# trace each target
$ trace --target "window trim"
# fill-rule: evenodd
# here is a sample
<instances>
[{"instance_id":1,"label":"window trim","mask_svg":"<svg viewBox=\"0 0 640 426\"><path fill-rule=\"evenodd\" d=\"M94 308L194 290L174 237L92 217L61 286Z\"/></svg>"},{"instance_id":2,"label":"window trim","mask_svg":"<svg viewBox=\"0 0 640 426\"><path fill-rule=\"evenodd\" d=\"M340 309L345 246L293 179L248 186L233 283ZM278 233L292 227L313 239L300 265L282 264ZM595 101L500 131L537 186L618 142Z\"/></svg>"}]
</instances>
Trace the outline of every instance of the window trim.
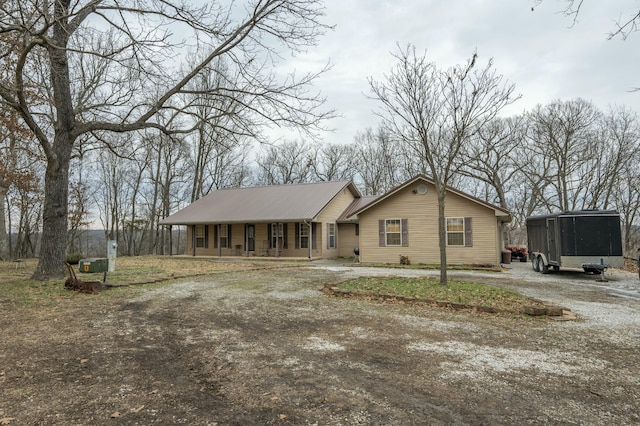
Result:
<instances>
[{"instance_id":1,"label":"window trim","mask_svg":"<svg viewBox=\"0 0 640 426\"><path fill-rule=\"evenodd\" d=\"M447 217L445 222L446 240L446 247L466 247L465 217ZM449 231L449 220L458 220L461 222L462 228L461 230ZM462 234L462 240L460 244L450 244L449 240L449 236L455 234Z\"/></svg>"},{"instance_id":2,"label":"window trim","mask_svg":"<svg viewBox=\"0 0 640 426\"><path fill-rule=\"evenodd\" d=\"M309 239L311 230L311 226L303 222L300 222L298 231L299 239L298 244L299 242L299 248L304 249L308 249L309 247ZM304 240L306 245L302 244Z\"/></svg>"},{"instance_id":3,"label":"window trim","mask_svg":"<svg viewBox=\"0 0 640 426\"><path fill-rule=\"evenodd\" d=\"M385 237L385 246L392 247L402 247L402 218L392 218L390 219L385 219L384 225ZM388 232L388 226L392 221L397 223L400 229L396 232ZM398 244L389 244L389 235L395 235L396 233L398 236Z\"/></svg>"},{"instance_id":4,"label":"window trim","mask_svg":"<svg viewBox=\"0 0 640 426\"><path fill-rule=\"evenodd\" d=\"M270 224L271 234L270 244L270 248L275 248L279 241L280 241L284 247L284 229L285 225L283 222L274 222ZM279 249L283 249L283 247L279 247Z\"/></svg>"},{"instance_id":5,"label":"window trim","mask_svg":"<svg viewBox=\"0 0 640 426\"><path fill-rule=\"evenodd\" d=\"M229 235L229 224L221 224L219 228L219 236L220 248L230 248Z\"/></svg>"},{"instance_id":6,"label":"window trim","mask_svg":"<svg viewBox=\"0 0 640 426\"><path fill-rule=\"evenodd\" d=\"M328 223L327 224L327 248L330 249L336 249L337 247L337 227L336 223L332 222Z\"/></svg>"},{"instance_id":7,"label":"window trim","mask_svg":"<svg viewBox=\"0 0 640 426\"><path fill-rule=\"evenodd\" d=\"M202 224L196 224L194 227L194 240L195 248L207 248L207 243L206 245L207 240L206 235L207 228L206 225ZM201 230L201 236L200 234L199 230L200 232Z\"/></svg>"}]
</instances>

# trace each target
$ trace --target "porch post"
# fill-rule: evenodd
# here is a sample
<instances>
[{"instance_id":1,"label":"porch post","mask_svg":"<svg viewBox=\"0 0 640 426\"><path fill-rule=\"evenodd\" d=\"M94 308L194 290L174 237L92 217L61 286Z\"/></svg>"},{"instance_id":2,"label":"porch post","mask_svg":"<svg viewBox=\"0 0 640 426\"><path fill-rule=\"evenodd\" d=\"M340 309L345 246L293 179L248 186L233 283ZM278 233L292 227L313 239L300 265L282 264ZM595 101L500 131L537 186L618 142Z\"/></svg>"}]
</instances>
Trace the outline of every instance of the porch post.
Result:
<instances>
[{"instance_id":1,"label":"porch post","mask_svg":"<svg viewBox=\"0 0 640 426\"><path fill-rule=\"evenodd\" d=\"M169 225L169 256L172 256L173 254L173 248L172 229L172 225Z\"/></svg>"},{"instance_id":2,"label":"porch post","mask_svg":"<svg viewBox=\"0 0 640 426\"><path fill-rule=\"evenodd\" d=\"M279 234L280 227L280 223L276 223L276 258L279 258L279 244L280 232Z\"/></svg>"},{"instance_id":3,"label":"porch post","mask_svg":"<svg viewBox=\"0 0 640 426\"><path fill-rule=\"evenodd\" d=\"M192 242L192 254L195 258L196 254L196 225L192 225L192 236L191 234Z\"/></svg>"}]
</instances>

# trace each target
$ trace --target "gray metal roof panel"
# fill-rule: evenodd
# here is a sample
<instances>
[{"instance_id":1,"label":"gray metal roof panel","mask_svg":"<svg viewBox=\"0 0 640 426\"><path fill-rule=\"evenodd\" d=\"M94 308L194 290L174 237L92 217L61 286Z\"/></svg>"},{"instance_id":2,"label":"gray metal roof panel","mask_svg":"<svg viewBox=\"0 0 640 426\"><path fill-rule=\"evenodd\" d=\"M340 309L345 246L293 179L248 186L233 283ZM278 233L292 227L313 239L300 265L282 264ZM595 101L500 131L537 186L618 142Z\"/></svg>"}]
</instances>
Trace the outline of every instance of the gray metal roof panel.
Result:
<instances>
[{"instance_id":1,"label":"gray metal roof panel","mask_svg":"<svg viewBox=\"0 0 640 426\"><path fill-rule=\"evenodd\" d=\"M356 188L350 181L328 182L226 189L217 190L159 222L166 225L210 223L235 223L311 220L316 217L329 202L343 189L348 188L356 197L360 196Z\"/></svg>"}]
</instances>

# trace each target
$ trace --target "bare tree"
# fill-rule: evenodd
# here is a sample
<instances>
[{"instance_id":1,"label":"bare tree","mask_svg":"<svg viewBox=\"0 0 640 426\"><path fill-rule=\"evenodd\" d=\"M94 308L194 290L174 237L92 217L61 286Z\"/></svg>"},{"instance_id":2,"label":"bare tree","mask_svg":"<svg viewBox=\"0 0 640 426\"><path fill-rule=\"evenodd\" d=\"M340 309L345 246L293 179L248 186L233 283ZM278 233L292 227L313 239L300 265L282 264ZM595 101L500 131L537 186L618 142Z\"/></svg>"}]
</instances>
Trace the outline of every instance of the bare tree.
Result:
<instances>
[{"instance_id":1,"label":"bare tree","mask_svg":"<svg viewBox=\"0 0 640 426\"><path fill-rule=\"evenodd\" d=\"M352 167L352 163L354 159L353 150L353 146L342 144L317 144L311 148L309 153L311 160L311 171L312 175L311 179L319 181L326 181L349 180L353 179L355 171Z\"/></svg>"},{"instance_id":2,"label":"bare tree","mask_svg":"<svg viewBox=\"0 0 640 426\"><path fill-rule=\"evenodd\" d=\"M192 202L215 189L242 185L247 176L246 155L250 149L248 140L260 140L260 136L256 131L260 128L251 120L251 110L245 106L249 101L249 91L237 90L234 97L208 96L213 88L224 85L229 81L237 81L242 79L237 75L233 75L224 60L220 59L205 69L189 86L193 91L186 96L189 103L189 110L198 124L190 139L193 146L192 162L193 170L193 180L191 196Z\"/></svg>"},{"instance_id":3,"label":"bare tree","mask_svg":"<svg viewBox=\"0 0 640 426\"><path fill-rule=\"evenodd\" d=\"M369 128L362 132L356 134L354 142L354 159L353 166L357 172L357 176L366 195L379 195L390 189L405 180L405 171L402 166L403 160L408 157L403 155L405 151L402 146L392 141L390 133L381 126L375 131Z\"/></svg>"},{"instance_id":4,"label":"bare tree","mask_svg":"<svg viewBox=\"0 0 640 426\"><path fill-rule=\"evenodd\" d=\"M281 78L273 70L283 50L296 52L312 44L327 27L320 22L322 11L320 0L254 0L228 6L209 1L197 6L185 2L143 0L126 6L115 0L93 0L44 2L37 0L8 0L2 3L3 18L0 22L0 59L16 58L12 77L0 83L0 97L19 114L38 140L46 157L45 196L43 215L43 242L34 279L45 279L63 276L67 225L69 166L72 149L79 137L88 133L123 132L154 128L167 132L187 131L183 113L187 107L180 100L190 81L217 58L226 57L235 68L243 83L231 82L210 91L224 98L234 98L238 92L243 92L244 108L249 110L257 123L298 126L313 131L331 112L321 110L323 99L307 90L318 73ZM193 66L178 68L188 42L203 59ZM177 25L192 36L178 39L170 30ZM25 88L30 84L37 89L39 96L32 96Z\"/></svg>"},{"instance_id":5,"label":"bare tree","mask_svg":"<svg viewBox=\"0 0 640 426\"><path fill-rule=\"evenodd\" d=\"M640 118L637 113L623 107L612 107L607 114L602 116L599 125L597 141L592 152L592 165L585 177L588 194L585 207L591 209L601 208L606 209L611 208L613 201L613 194L620 180L626 178L625 174L629 173L634 168L627 166L637 164L636 154L640 149Z\"/></svg>"},{"instance_id":6,"label":"bare tree","mask_svg":"<svg viewBox=\"0 0 640 426\"><path fill-rule=\"evenodd\" d=\"M616 183L612 196L616 210L620 213L623 227L624 248L628 255L635 255L635 249L640 246L640 228L637 224L640 219L640 172L637 165L640 160L640 155L636 152L633 156L633 163L629 163L624 166L625 169Z\"/></svg>"},{"instance_id":7,"label":"bare tree","mask_svg":"<svg viewBox=\"0 0 640 426\"><path fill-rule=\"evenodd\" d=\"M529 121L528 148L533 154L547 163L544 167L529 171L545 183L542 194L550 211L558 209L562 211L573 210L589 204L586 199L588 192L586 177L590 174L589 165L594 159L595 145L598 141L594 130L600 113L591 103L581 99L568 101L557 101L545 106L538 106L528 114Z\"/></svg>"},{"instance_id":8,"label":"bare tree","mask_svg":"<svg viewBox=\"0 0 640 426\"><path fill-rule=\"evenodd\" d=\"M184 137L178 136L169 137L161 134L157 139L158 143L151 143L148 149L152 149L156 164L151 167L149 175L151 197L147 196L147 218L144 229L144 233L150 231L150 241L148 253L153 254L162 254L164 249L164 239L161 231L165 227L160 227L159 222L162 218L167 216L177 189L185 193L190 180L189 175L192 171L188 165L188 144Z\"/></svg>"},{"instance_id":9,"label":"bare tree","mask_svg":"<svg viewBox=\"0 0 640 426\"><path fill-rule=\"evenodd\" d=\"M463 153L463 164L459 171L462 175L470 177L487 184L493 190L494 202L504 208L509 208L507 200L507 194L512 186L524 184L516 154L518 146L523 144L525 132L525 124L522 116L507 118L497 118L488 123L484 128L479 129L469 141L467 149Z\"/></svg>"},{"instance_id":10,"label":"bare tree","mask_svg":"<svg viewBox=\"0 0 640 426\"><path fill-rule=\"evenodd\" d=\"M310 171L313 161L309 154L310 150L307 144L301 141L289 141L276 146L266 146L262 149L263 153L258 155L256 161L258 168L258 183L265 185L275 185L305 183L311 181L310 176Z\"/></svg>"},{"instance_id":11,"label":"bare tree","mask_svg":"<svg viewBox=\"0 0 640 426\"><path fill-rule=\"evenodd\" d=\"M458 65L446 70L439 70L433 62L428 62L425 55L417 56L414 47L410 46L394 55L398 62L382 84L370 79L373 97L382 103L380 115L385 125L405 144L425 160L435 184L438 200L440 261L440 283L447 285L445 198L447 187L460 166L461 155L469 138L492 120L501 109L514 101L514 86L505 84L501 75L496 74L491 59L483 69L476 68L477 58L476 53L463 65Z\"/></svg>"},{"instance_id":12,"label":"bare tree","mask_svg":"<svg viewBox=\"0 0 640 426\"><path fill-rule=\"evenodd\" d=\"M640 9L636 10L634 9L619 19L615 20L615 29L610 32L607 37L609 40L619 36L625 39L632 33L638 30L640 23ZM564 14L572 19L572 26L577 24L579 15L582 11L584 0L564 0L565 6L562 11ZM534 5L540 4L544 0L533 0ZM536 7L531 7L533 11Z\"/></svg>"}]
</instances>

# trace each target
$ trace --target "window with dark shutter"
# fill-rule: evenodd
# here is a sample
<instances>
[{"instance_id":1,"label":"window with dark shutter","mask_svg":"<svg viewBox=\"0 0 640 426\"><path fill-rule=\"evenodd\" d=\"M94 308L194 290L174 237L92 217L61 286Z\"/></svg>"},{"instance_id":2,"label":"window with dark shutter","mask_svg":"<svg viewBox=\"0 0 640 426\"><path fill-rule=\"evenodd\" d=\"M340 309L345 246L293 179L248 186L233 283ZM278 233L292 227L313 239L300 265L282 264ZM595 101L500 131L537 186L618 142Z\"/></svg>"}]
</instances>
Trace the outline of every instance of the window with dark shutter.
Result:
<instances>
[{"instance_id":1,"label":"window with dark shutter","mask_svg":"<svg viewBox=\"0 0 640 426\"><path fill-rule=\"evenodd\" d=\"M282 245L283 249L287 249L288 247L288 223L284 223L283 225L282 223L283 229L283 241Z\"/></svg>"},{"instance_id":2,"label":"window with dark shutter","mask_svg":"<svg viewBox=\"0 0 640 426\"><path fill-rule=\"evenodd\" d=\"M312 225L311 229L312 235L312 249L317 249L317 236L316 238L317 232L317 227L315 222L313 222Z\"/></svg>"},{"instance_id":3,"label":"window with dark shutter","mask_svg":"<svg viewBox=\"0 0 640 426\"><path fill-rule=\"evenodd\" d=\"M465 247L472 247L473 245L472 224L472 218L470 217L465 217L464 219L465 235Z\"/></svg>"},{"instance_id":4,"label":"window with dark shutter","mask_svg":"<svg viewBox=\"0 0 640 426\"><path fill-rule=\"evenodd\" d=\"M404 247L408 247L409 245L409 238L408 223L408 219L402 219L401 222L402 245Z\"/></svg>"}]
</instances>

